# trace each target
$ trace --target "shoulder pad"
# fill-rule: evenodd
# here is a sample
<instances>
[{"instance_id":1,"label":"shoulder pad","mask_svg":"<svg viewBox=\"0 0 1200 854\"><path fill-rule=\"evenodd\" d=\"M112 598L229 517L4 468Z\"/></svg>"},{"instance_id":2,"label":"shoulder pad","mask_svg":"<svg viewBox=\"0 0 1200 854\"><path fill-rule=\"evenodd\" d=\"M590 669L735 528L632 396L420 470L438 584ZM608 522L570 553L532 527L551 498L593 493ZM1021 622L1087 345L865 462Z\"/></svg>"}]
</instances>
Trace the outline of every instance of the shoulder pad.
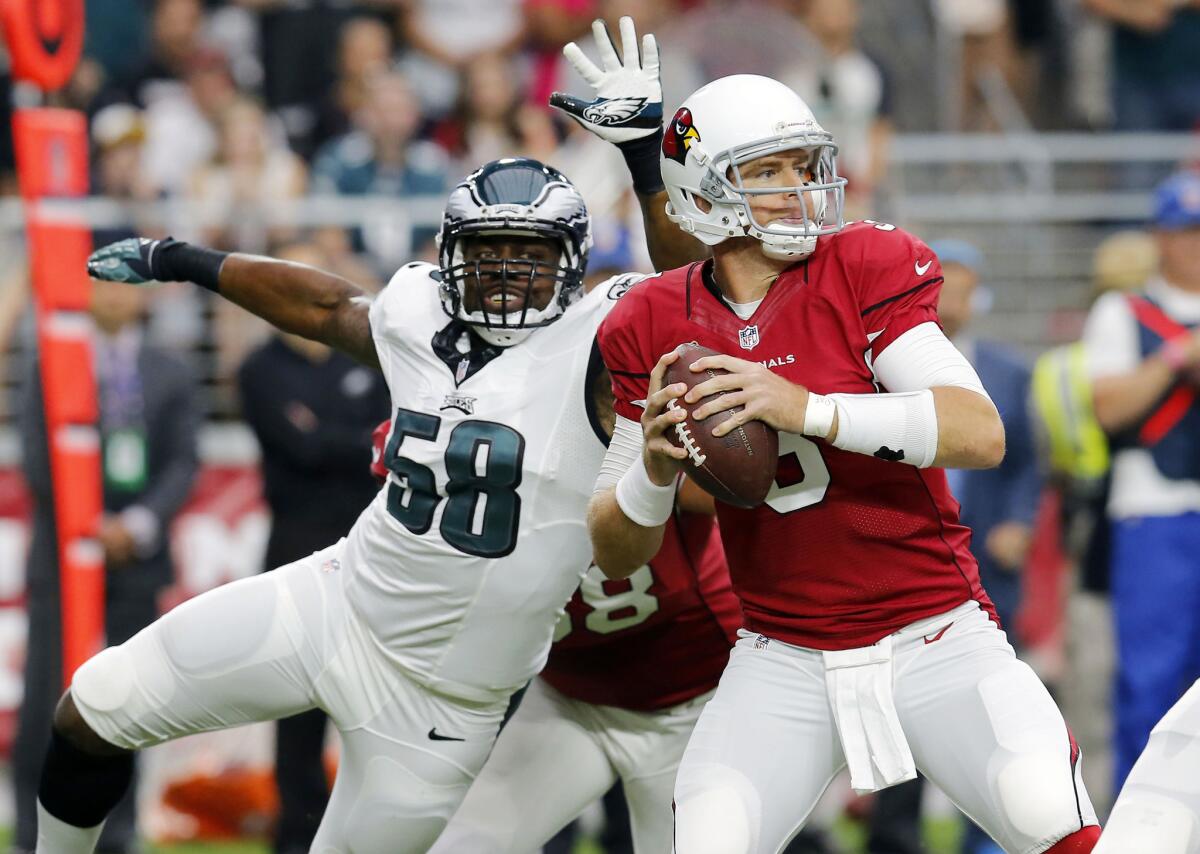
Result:
<instances>
[{"instance_id":1,"label":"shoulder pad","mask_svg":"<svg viewBox=\"0 0 1200 854\"><path fill-rule=\"evenodd\" d=\"M870 220L848 222L839 235L849 239L866 239L879 243L881 239L887 243L902 244L907 245L919 240L916 236L902 228L889 223Z\"/></svg>"},{"instance_id":2,"label":"shoulder pad","mask_svg":"<svg viewBox=\"0 0 1200 854\"><path fill-rule=\"evenodd\" d=\"M395 285L403 286L417 282L427 283L431 282L438 283L442 282L442 273L436 265L426 262L410 262L397 270L385 286L385 288L390 288Z\"/></svg>"},{"instance_id":3,"label":"shoulder pad","mask_svg":"<svg viewBox=\"0 0 1200 854\"><path fill-rule=\"evenodd\" d=\"M621 298L636 284L652 276L636 273L619 274L601 283L597 289L605 289L607 299L615 301Z\"/></svg>"},{"instance_id":4,"label":"shoulder pad","mask_svg":"<svg viewBox=\"0 0 1200 854\"><path fill-rule=\"evenodd\" d=\"M878 271L900 266L910 267L915 260L919 264L915 269L916 275L921 276L929 268L925 262L934 255L919 237L903 229L890 224L866 220L848 224L837 236L836 251L846 257L861 259L865 269Z\"/></svg>"}]
</instances>

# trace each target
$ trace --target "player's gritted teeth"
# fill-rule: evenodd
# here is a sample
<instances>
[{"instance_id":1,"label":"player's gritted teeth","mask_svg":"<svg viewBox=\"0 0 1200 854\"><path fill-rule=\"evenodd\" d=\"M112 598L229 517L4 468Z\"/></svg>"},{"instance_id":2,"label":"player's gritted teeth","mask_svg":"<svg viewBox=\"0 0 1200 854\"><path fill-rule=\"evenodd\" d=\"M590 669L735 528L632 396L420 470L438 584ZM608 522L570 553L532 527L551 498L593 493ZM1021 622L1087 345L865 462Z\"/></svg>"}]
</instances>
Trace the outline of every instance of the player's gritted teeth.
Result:
<instances>
[{"instance_id":1,"label":"player's gritted teeth","mask_svg":"<svg viewBox=\"0 0 1200 854\"><path fill-rule=\"evenodd\" d=\"M508 287L502 283L485 291L483 300L485 308L494 310L498 312L506 312L518 311L524 308L526 301L526 295L524 291Z\"/></svg>"}]
</instances>

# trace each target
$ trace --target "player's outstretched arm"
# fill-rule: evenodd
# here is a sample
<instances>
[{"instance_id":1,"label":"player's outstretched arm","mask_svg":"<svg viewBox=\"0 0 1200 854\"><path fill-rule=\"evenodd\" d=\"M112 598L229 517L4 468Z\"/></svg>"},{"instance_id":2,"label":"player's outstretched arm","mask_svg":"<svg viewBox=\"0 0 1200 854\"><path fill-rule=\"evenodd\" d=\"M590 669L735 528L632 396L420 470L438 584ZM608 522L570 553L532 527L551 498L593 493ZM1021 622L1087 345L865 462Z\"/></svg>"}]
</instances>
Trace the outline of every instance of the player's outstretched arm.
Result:
<instances>
[{"instance_id":1,"label":"player's outstretched arm","mask_svg":"<svg viewBox=\"0 0 1200 854\"><path fill-rule=\"evenodd\" d=\"M593 34L600 53L601 66L594 64L573 41L564 47L563 54L595 91L591 100L560 92L552 93L549 104L563 111L596 136L617 146L625 157L642 213L650 255L656 270L669 270L708 257L708 248L682 231L666 217L667 194L662 181L659 160L663 123L663 108L657 43L652 33L643 37L640 57L635 26L631 17L622 17L619 22L622 50L620 58L606 24L601 20L593 21Z\"/></svg>"},{"instance_id":2,"label":"player's outstretched arm","mask_svg":"<svg viewBox=\"0 0 1200 854\"><path fill-rule=\"evenodd\" d=\"M379 365L368 317L370 295L343 278L306 265L239 253L228 254L167 238L163 240L132 238L101 247L88 258L88 274L95 278L139 285L160 281L191 281L213 291L273 324L279 329L325 343L376 369Z\"/></svg>"},{"instance_id":3,"label":"player's outstretched arm","mask_svg":"<svg viewBox=\"0 0 1200 854\"><path fill-rule=\"evenodd\" d=\"M661 387L666 368L679 357L673 350L661 359L651 374L645 408L640 424L619 418L589 507L588 520L595 562L606 576L613 579L626 578L649 561L661 547L664 529L675 505L677 479L687 452L670 444L666 432L687 416L683 408L668 408L668 402L681 396L687 388L682 384Z\"/></svg>"}]
</instances>

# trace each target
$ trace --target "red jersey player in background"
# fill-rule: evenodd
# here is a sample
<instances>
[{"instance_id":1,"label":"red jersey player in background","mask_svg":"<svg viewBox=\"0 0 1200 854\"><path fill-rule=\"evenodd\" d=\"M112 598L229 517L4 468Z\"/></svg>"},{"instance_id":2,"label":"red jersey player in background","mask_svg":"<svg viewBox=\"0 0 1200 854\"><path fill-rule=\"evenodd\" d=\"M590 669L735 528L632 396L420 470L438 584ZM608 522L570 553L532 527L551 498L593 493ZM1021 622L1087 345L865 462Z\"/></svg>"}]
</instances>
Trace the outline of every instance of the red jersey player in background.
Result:
<instances>
[{"instance_id":1,"label":"red jersey player in background","mask_svg":"<svg viewBox=\"0 0 1200 854\"><path fill-rule=\"evenodd\" d=\"M923 242L891 225L867 222L842 226L843 180L836 175L834 143L799 97L773 79L742 75L715 81L687 98L666 129L661 148L661 175L670 196L669 214L682 228L713 247L714 258L636 284L604 323L598 341L613 379L617 422L604 472L589 511L596 562L610 578L626 577L659 549L685 453L664 437L687 413L667 403L686 394L689 404L718 391L722 396L695 411L695 418L743 405L713 433L721 435L754 418L781 431L777 479L764 505L748 511L717 504L735 591L742 600L746 621L716 693L702 713L680 766L675 789L676 854L775 854L798 831L834 774L848 763L854 789L870 792L913 777L918 767L1007 851L1019 854L1090 852L1100 831L1080 777L1079 754L1059 711L1034 673L1017 659L997 623L940 467L994 467L1003 456L1003 426L976 373L939 330L936 314L941 266ZM577 116L602 122L637 100L621 89L638 57L624 31L625 63L581 70L600 96ZM688 341L745 357L712 356L691 366L729 371L694 388L661 385L676 346Z\"/></svg>"}]
</instances>

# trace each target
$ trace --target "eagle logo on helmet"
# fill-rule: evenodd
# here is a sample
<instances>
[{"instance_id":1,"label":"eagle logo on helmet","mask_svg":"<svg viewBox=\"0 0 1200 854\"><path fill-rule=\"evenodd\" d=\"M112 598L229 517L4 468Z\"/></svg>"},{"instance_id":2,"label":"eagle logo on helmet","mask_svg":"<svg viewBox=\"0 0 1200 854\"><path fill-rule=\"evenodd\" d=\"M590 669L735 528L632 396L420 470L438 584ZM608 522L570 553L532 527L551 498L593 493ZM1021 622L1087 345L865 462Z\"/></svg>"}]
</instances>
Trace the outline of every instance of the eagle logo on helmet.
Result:
<instances>
[{"instance_id":1,"label":"eagle logo on helmet","mask_svg":"<svg viewBox=\"0 0 1200 854\"><path fill-rule=\"evenodd\" d=\"M701 136L694 126L691 111L687 108L682 106L677 112L663 135L662 149L663 155L681 164L685 164L687 153L693 143L701 140Z\"/></svg>"},{"instance_id":2,"label":"eagle logo on helmet","mask_svg":"<svg viewBox=\"0 0 1200 854\"><path fill-rule=\"evenodd\" d=\"M647 102L647 98L624 97L626 98L603 99L597 101L586 108L583 113L583 118L587 121L597 125L608 126L622 124L634 118L642 112Z\"/></svg>"}]
</instances>

